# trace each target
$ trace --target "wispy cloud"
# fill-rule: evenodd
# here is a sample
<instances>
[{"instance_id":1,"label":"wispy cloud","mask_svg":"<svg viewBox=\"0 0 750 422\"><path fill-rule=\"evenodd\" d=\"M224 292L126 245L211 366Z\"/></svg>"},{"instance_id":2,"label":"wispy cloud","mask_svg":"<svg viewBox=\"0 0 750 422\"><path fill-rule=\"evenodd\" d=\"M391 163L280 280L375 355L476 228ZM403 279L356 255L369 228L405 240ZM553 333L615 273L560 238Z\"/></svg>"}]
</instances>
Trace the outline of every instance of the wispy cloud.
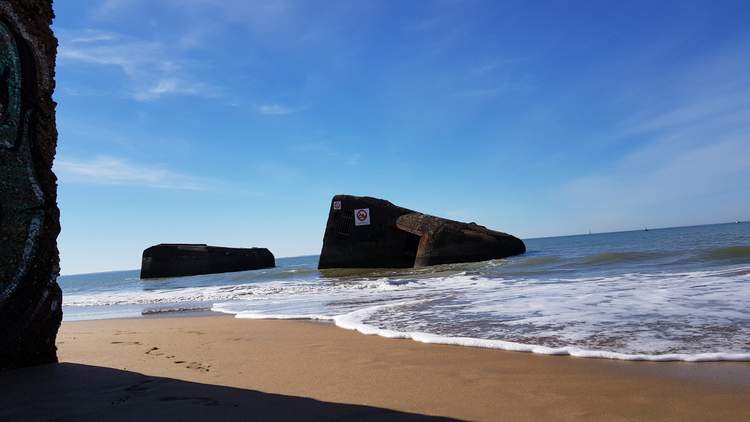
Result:
<instances>
[{"instance_id":1,"label":"wispy cloud","mask_svg":"<svg viewBox=\"0 0 750 422\"><path fill-rule=\"evenodd\" d=\"M188 61L171 55L165 45L156 41L148 41L116 33L90 30L73 32L62 30L58 31L61 43L58 58L62 66L80 64L104 66L118 69L130 83L125 94L139 101L155 100L165 96L185 95L189 96L212 97L218 96L220 91L217 87L198 80L192 73Z\"/></svg>"},{"instance_id":2,"label":"wispy cloud","mask_svg":"<svg viewBox=\"0 0 750 422\"><path fill-rule=\"evenodd\" d=\"M262 33L272 32L278 29L288 29L291 22L305 17L298 10L299 2L283 0L250 1L244 0L163 0L159 2L172 8L176 14L181 13L196 19L195 25L201 25L206 22L223 22L243 25ZM94 18L107 21L118 19L122 14L145 8L152 7L152 0L104 0L99 6L93 9L92 14ZM293 25L302 29L305 25Z\"/></svg>"},{"instance_id":3,"label":"wispy cloud","mask_svg":"<svg viewBox=\"0 0 750 422\"><path fill-rule=\"evenodd\" d=\"M348 153L336 148L325 142L311 142L296 144L289 148L291 152L302 154L313 157L319 157L324 158L329 161L333 161L350 166L355 166L359 164L361 158L361 154L357 152Z\"/></svg>"},{"instance_id":4,"label":"wispy cloud","mask_svg":"<svg viewBox=\"0 0 750 422\"><path fill-rule=\"evenodd\" d=\"M457 92L453 95L457 97L470 98L494 97L503 92L503 88L480 88L478 89L470 89Z\"/></svg>"},{"instance_id":5,"label":"wispy cloud","mask_svg":"<svg viewBox=\"0 0 750 422\"><path fill-rule=\"evenodd\" d=\"M76 183L110 185L123 185L165 189L204 191L213 189L210 183L206 180L170 170L165 167L138 165L119 158L107 157L97 157L92 159L80 159L60 158L55 161L54 170L63 183Z\"/></svg>"},{"instance_id":6,"label":"wispy cloud","mask_svg":"<svg viewBox=\"0 0 750 422\"><path fill-rule=\"evenodd\" d=\"M595 174L579 178L563 185L555 202L568 204L573 216L566 220L571 224L578 225L577 230L582 231L588 227L598 230L613 228L627 229L644 225L667 225L705 223L707 214L714 221L745 218L750 209L750 169L750 156L747 145L749 137L745 136L716 139L711 143L685 148L666 148L660 152L653 146L630 154L604 174Z\"/></svg>"},{"instance_id":7,"label":"wispy cloud","mask_svg":"<svg viewBox=\"0 0 750 422\"><path fill-rule=\"evenodd\" d=\"M303 108L294 108L279 104L264 104L256 106L256 112L263 115L276 116L280 116L287 115L299 112L303 110Z\"/></svg>"},{"instance_id":8,"label":"wispy cloud","mask_svg":"<svg viewBox=\"0 0 750 422\"><path fill-rule=\"evenodd\" d=\"M617 136L617 140L634 136L645 136L664 133L681 134L694 133L699 130L709 132L707 135L716 130L724 131L728 128L735 127L745 122L750 122L750 98L748 94L750 87L726 93L712 93L668 109L650 113L641 112L623 122L621 131Z\"/></svg>"},{"instance_id":9,"label":"wispy cloud","mask_svg":"<svg viewBox=\"0 0 750 422\"><path fill-rule=\"evenodd\" d=\"M256 172L264 179L270 180L277 183L288 184L297 181L301 178L301 173L299 169L282 162L266 160L257 164L255 167Z\"/></svg>"},{"instance_id":10,"label":"wispy cloud","mask_svg":"<svg viewBox=\"0 0 750 422\"><path fill-rule=\"evenodd\" d=\"M441 24L445 23L445 19L442 17L429 17L425 18L419 19L406 23L403 28L408 31L417 31L415 32L429 31L438 28Z\"/></svg>"},{"instance_id":11,"label":"wispy cloud","mask_svg":"<svg viewBox=\"0 0 750 422\"><path fill-rule=\"evenodd\" d=\"M133 92L133 98L140 101L146 101L158 99L164 96L179 95L206 97L212 97L219 96L215 88L205 84L176 77L165 77L158 80L155 85Z\"/></svg>"},{"instance_id":12,"label":"wispy cloud","mask_svg":"<svg viewBox=\"0 0 750 422\"><path fill-rule=\"evenodd\" d=\"M81 44L102 42L111 41L117 41L122 37L114 32L97 31L90 29L88 29L75 34L72 34L70 39L68 41L73 44Z\"/></svg>"},{"instance_id":13,"label":"wispy cloud","mask_svg":"<svg viewBox=\"0 0 750 422\"><path fill-rule=\"evenodd\" d=\"M486 62L479 65L471 69L469 73L476 75L486 75L507 67L521 63L528 59L524 57L516 57L518 58L513 58L497 59Z\"/></svg>"},{"instance_id":14,"label":"wispy cloud","mask_svg":"<svg viewBox=\"0 0 750 422\"><path fill-rule=\"evenodd\" d=\"M516 78L509 75L505 75L501 77L495 77L494 80L479 87L462 89L456 91L451 94L453 97L464 98L491 98L510 93L522 93L534 91L535 87L527 76Z\"/></svg>"},{"instance_id":15,"label":"wispy cloud","mask_svg":"<svg viewBox=\"0 0 750 422\"><path fill-rule=\"evenodd\" d=\"M104 18L112 16L130 7L135 3L139 2L136 0L103 0L98 6L93 9L93 15L98 18Z\"/></svg>"},{"instance_id":16,"label":"wispy cloud","mask_svg":"<svg viewBox=\"0 0 750 422\"><path fill-rule=\"evenodd\" d=\"M619 144L627 152L607 166L607 172L600 171L579 177L563 185L555 202L568 204L569 222L580 225L576 231L584 231L588 222L592 229L630 228L646 225L668 225L701 223L747 218L750 208L750 82L744 66L728 66L727 63L747 63L746 51L741 50L705 60L703 67L692 67L673 76L678 82L662 96L658 104L642 108L634 115L624 119L611 139L604 140L612 144Z\"/></svg>"}]
</instances>

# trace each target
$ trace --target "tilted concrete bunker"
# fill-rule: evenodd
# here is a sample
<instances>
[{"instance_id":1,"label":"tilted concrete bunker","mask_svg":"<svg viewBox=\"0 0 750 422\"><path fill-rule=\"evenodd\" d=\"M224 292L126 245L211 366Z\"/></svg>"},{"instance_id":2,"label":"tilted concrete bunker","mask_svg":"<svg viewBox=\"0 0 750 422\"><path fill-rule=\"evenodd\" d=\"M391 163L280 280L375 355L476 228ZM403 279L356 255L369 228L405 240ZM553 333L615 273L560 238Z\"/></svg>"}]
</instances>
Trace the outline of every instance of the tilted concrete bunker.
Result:
<instances>
[{"instance_id":1,"label":"tilted concrete bunker","mask_svg":"<svg viewBox=\"0 0 750 422\"><path fill-rule=\"evenodd\" d=\"M511 235L491 230L474 223L465 223L428 215L397 206L388 201L376 198L345 195L336 195L332 200L321 253L318 268L405 268L464 262L474 262L507 257L524 253L526 249L523 241Z\"/></svg>"}]
</instances>

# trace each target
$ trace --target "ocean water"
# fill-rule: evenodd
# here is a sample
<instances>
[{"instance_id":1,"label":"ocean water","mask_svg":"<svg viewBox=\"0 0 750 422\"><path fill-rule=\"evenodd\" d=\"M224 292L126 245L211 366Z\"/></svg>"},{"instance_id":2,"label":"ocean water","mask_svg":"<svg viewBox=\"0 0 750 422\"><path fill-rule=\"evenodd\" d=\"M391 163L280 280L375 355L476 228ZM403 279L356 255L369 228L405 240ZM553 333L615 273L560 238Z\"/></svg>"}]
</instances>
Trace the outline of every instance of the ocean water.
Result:
<instances>
[{"instance_id":1,"label":"ocean water","mask_svg":"<svg viewBox=\"0 0 750 422\"><path fill-rule=\"evenodd\" d=\"M524 240L529 251L521 256L478 263L448 265L417 269L381 270L317 270L317 256L277 259L277 268L271 269L189 277L140 280L136 270L59 277L64 294L64 319L71 320L178 314L211 310L251 319L289 319L328 320L343 328L386 337L407 338L424 342L464 345L551 354L631 360L750 360L750 223L740 223Z\"/></svg>"}]
</instances>

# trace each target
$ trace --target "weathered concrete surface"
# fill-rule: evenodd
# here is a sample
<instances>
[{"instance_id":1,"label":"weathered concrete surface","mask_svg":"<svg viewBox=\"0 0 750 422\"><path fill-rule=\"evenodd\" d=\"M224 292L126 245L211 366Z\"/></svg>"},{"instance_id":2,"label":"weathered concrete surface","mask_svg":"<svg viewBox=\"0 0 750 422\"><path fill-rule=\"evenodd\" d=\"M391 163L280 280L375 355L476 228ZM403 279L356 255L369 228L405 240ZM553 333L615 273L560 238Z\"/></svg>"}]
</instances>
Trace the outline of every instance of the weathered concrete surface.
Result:
<instances>
[{"instance_id":1,"label":"weathered concrete surface","mask_svg":"<svg viewBox=\"0 0 750 422\"><path fill-rule=\"evenodd\" d=\"M491 230L473 223L464 223L427 215L394 205L388 201L375 198L344 195L336 195L332 201L318 267L322 269L329 268L398 268L415 267L462 262L473 262L508 257L526 252L525 245L520 239L508 234Z\"/></svg>"},{"instance_id":2,"label":"weathered concrete surface","mask_svg":"<svg viewBox=\"0 0 750 422\"><path fill-rule=\"evenodd\" d=\"M241 271L275 267L275 259L272 253L266 248L232 248L209 246L202 244L160 244L147 248L143 253L140 278L172 277Z\"/></svg>"},{"instance_id":3,"label":"weathered concrete surface","mask_svg":"<svg viewBox=\"0 0 750 422\"><path fill-rule=\"evenodd\" d=\"M421 237L414 264L415 267L464 262L474 262L500 258L525 253L525 245L520 239L508 234L491 230L474 223L466 223L454 221L415 212L399 217L396 222L398 228Z\"/></svg>"},{"instance_id":4,"label":"weathered concrete surface","mask_svg":"<svg viewBox=\"0 0 750 422\"><path fill-rule=\"evenodd\" d=\"M4 1L0 2L0 370L57 361L55 340L62 316L61 305L61 291L56 281L60 269L56 240L59 233L59 212L56 202L56 177L51 170L56 148L55 104L52 99L54 87L54 67L57 43L50 28L53 16L51 0Z\"/></svg>"},{"instance_id":5,"label":"weathered concrete surface","mask_svg":"<svg viewBox=\"0 0 750 422\"><path fill-rule=\"evenodd\" d=\"M420 237L399 229L396 225L397 218L414 211L396 206L388 201L370 197L362 197L343 195L337 195L333 199L324 236L323 246L318 265L319 269L330 268L413 268ZM369 209L370 225L355 225L355 211L359 209ZM338 202L340 209L335 208Z\"/></svg>"}]
</instances>

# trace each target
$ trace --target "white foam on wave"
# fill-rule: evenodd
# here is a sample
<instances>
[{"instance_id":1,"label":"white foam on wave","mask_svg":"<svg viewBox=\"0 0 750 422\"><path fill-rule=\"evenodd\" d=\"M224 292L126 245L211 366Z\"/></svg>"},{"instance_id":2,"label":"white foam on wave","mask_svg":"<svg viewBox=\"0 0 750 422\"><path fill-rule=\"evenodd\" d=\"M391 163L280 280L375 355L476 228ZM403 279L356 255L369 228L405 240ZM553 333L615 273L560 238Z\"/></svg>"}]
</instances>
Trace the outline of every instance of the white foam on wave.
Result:
<instances>
[{"instance_id":1,"label":"white foam on wave","mask_svg":"<svg viewBox=\"0 0 750 422\"><path fill-rule=\"evenodd\" d=\"M408 287L395 290L377 289L366 292L345 289L320 291L303 298L282 294L266 301L254 299L214 305L214 310L237 314L238 318L267 319L271 318L332 320L337 326L367 334L425 342L579 357L650 361L748 361L747 340L750 336L745 323L750 320L750 312L745 305L750 297L750 267L677 273L630 274L550 280L508 280L464 274L413 281ZM498 324L483 328L479 325L488 320ZM548 339L553 339L560 345L550 344Z\"/></svg>"},{"instance_id":2,"label":"white foam on wave","mask_svg":"<svg viewBox=\"0 0 750 422\"><path fill-rule=\"evenodd\" d=\"M243 319L268 320L320 320L329 321L334 320L332 316L317 314L268 314L251 312L234 309L232 308L232 304L222 303L224 304L215 304L211 309L211 311L235 315L236 318Z\"/></svg>"},{"instance_id":3,"label":"white foam on wave","mask_svg":"<svg viewBox=\"0 0 750 422\"><path fill-rule=\"evenodd\" d=\"M578 347L570 346L555 348L541 345L520 343L501 340L445 336L422 332L405 332L389 329L379 328L362 322L380 309L424 302L420 300L414 300L373 306L333 317L325 315L286 315L280 314L270 315L248 312L240 312L236 314L236 318L261 320L291 319L296 320L321 320L332 321L337 326L344 329L356 331L366 335L374 335L394 339L407 339L423 343L495 349L517 352L523 352L547 355L553 355L631 361L649 361L656 362L673 361L696 362L731 361L750 361L750 353L724 353L720 352L691 354L683 353L651 354L632 354L601 350L589 350ZM213 310L222 311L221 306Z\"/></svg>"},{"instance_id":4,"label":"white foam on wave","mask_svg":"<svg viewBox=\"0 0 750 422\"><path fill-rule=\"evenodd\" d=\"M259 298L283 295L292 296L301 296L334 293L338 291L359 291L363 290L386 291L402 290L408 288L407 283L396 283L386 278L380 278L372 280L361 280L349 283L331 283L325 284L318 281L272 281L268 282L198 287L189 287L165 289L108 291L93 293L71 293L65 295L65 306L141 305L186 302L224 302L252 298Z\"/></svg>"},{"instance_id":5,"label":"white foam on wave","mask_svg":"<svg viewBox=\"0 0 750 422\"><path fill-rule=\"evenodd\" d=\"M678 361L695 362L718 361L750 361L750 353L707 353L687 354L683 353L663 354L630 354L598 350L589 350L571 346L555 348L539 345L518 343L501 340L443 336L424 332L403 332L387 329L383 329L363 323L363 320L378 310L390 306L399 306L407 303L403 303L375 306L332 318L336 325L344 329L354 330L367 335L376 335L389 338L396 338L409 339L423 343L452 345L495 349L549 355L566 355L576 357L599 358L634 361Z\"/></svg>"},{"instance_id":6,"label":"white foam on wave","mask_svg":"<svg viewBox=\"0 0 750 422\"><path fill-rule=\"evenodd\" d=\"M150 308L143 309L141 312L141 315L158 315L169 314L182 313L197 312L210 311L212 307L208 306L192 305L194 306L166 306Z\"/></svg>"}]
</instances>

